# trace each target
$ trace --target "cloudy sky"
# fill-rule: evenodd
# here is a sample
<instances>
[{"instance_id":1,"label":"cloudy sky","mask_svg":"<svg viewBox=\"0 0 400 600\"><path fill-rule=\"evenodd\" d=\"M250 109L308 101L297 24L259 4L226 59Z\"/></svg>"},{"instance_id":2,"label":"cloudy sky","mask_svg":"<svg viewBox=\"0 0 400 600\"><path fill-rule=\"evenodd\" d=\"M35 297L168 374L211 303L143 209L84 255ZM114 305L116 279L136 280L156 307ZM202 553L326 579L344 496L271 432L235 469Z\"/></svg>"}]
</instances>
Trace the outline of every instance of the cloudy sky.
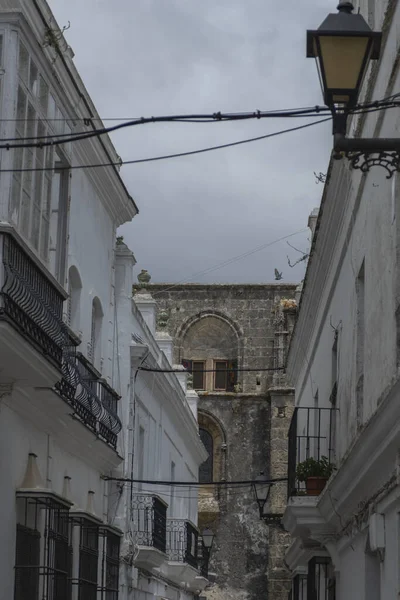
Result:
<instances>
[{"instance_id":1,"label":"cloudy sky","mask_svg":"<svg viewBox=\"0 0 400 600\"><path fill-rule=\"evenodd\" d=\"M306 28L317 28L328 13L334 11L337 3L326 0L70 0L48 0L59 25L72 24L65 36L75 53L75 63L102 118L150 116L196 112L205 113L282 109L322 104L315 66L305 55ZM287 254L292 262L303 256L278 239L306 228L309 212L320 203L322 185L315 182L314 172L326 172L332 142L330 124L324 123L304 130L257 142L195 156L123 167L122 175L140 210L139 215L120 232L137 257L136 271L147 268L154 282L196 281L201 282L272 282L275 268L283 272L283 282L299 281L304 275L304 262L292 269L287 264ZM118 154L125 160L182 152L257 136L306 123L315 119L260 120L236 123L184 124L151 124L121 131L112 136ZM290 237L289 242L304 252L308 249L309 230ZM226 261L231 261L221 268L213 268ZM247 253L247 258L229 260Z\"/></svg>"}]
</instances>

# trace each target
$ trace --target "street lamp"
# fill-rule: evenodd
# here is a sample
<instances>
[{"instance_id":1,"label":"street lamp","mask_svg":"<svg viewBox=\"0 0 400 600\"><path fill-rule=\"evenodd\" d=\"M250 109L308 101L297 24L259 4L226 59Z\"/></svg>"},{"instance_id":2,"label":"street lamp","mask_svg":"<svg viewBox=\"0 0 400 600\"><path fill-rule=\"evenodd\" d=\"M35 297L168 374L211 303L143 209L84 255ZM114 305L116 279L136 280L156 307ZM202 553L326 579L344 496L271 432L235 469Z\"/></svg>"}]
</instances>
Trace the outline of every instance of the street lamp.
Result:
<instances>
[{"instance_id":1,"label":"street lamp","mask_svg":"<svg viewBox=\"0 0 400 600\"><path fill-rule=\"evenodd\" d=\"M208 570L211 551L215 537L213 531L207 528L202 531L201 537L202 541L202 545L201 560L200 564L201 574L206 578L208 578Z\"/></svg>"},{"instance_id":2,"label":"street lamp","mask_svg":"<svg viewBox=\"0 0 400 600\"><path fill-rule=\"evenodd\" d=\"M215 535L214 534L212 530L208 529L204 529L202 532L202 539L203 545L208 551L210 554L213 544Z\"/></svg>"},{"instance_id":3,"label":"street lamp","mask_svg":"<svg viewBox=\"0 0 400 600\"><path fill-rule=\"evenodd\" d=\"M353 14L354 8L352 2L341 0L338 6L338 14L329 14L318 30L307 30L307 56L316 59L325 104L331 109L333 120L334 148L336 153L335 158L342 158L344 154L351 162L353 167L366 172L373 165L379 164L388 170L388 179L400 168L400 140L383 138L363 139L346 139L346 128L349 112L356 107L361 87L370 62L380 58L382 32L373 32L360 14Z\"/></svg>"},{"instance_id":4,"label":"street lamp","mask_svg":"<svg viewBox=\"0 0 400 600\"><path fill-rule=\"evenodd\" d=\"M272 484L268 481L263 472L261 472L256 478L253 484L253 489L255 498L259 508L260 518L262 520L264 513L264 508L269 496L271 485Z\"/></svg>"}]
</instances>

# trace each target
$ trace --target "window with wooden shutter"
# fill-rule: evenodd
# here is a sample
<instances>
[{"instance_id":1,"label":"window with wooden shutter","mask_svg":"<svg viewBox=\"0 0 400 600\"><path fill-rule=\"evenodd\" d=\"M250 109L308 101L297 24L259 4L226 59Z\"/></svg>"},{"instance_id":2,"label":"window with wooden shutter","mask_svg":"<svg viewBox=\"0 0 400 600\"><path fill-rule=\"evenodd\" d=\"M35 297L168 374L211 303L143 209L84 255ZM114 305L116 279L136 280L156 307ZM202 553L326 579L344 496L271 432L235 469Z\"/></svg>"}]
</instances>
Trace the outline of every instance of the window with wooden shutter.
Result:
<instances>
[{"instance_id":1,"label":"window with wooden shutter","mask_svg":"<svg viewBox=\"0 0 400 600\"><path fill-rule=\"evenodd\" d=\"M205 361L192 361L193 387L194 390L205 390L205 375L204 371L205 367Z\"/></svg>"},{"instance_id":2,"label":"window with wooden shutter","mask_svg":"<svg viewBox=\"0 0 400 600\"><path fill-rule=\"evenodd\" d=\"M233 392L238 380L238 361L236 360L235 360L228 361L227 391L232 392Z\"/></svg>"},{"instance_id":3,"label":"window with wooden shutter","mask_svg":"<svg viewBox=\"0 0 400 600\"><path fill-rule=\"evenodd\" d=\"M227 361L214 361L214 389L218 391L219 390L227 390L227 386L228 376L227 368L228 364Z\"/></svg>"}]
</instances>

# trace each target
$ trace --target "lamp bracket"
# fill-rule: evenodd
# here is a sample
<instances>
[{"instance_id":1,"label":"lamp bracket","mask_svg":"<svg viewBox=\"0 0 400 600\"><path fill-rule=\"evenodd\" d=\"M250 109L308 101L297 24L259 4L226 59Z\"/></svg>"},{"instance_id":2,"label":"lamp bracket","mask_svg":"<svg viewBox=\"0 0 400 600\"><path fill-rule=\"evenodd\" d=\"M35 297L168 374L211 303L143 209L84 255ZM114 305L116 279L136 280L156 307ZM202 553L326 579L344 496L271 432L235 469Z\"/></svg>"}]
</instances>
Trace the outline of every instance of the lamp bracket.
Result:
<instances>
[{"instance_id":1,"label":"lamp bracket","mask_svg":"<svg viewBox=\"0 0 400 600\"><path fill-rule=\"evenodd\" d=\"M334 142L335 158L340 160L344 156L349 160L353 169L357 169L364 173L368 172L373 166L382 166L387 172L387 179L391 178L395 172L400 171L400 138L373 138L369 139L363 138L356 138L350 139L340 135L334 135Z\"/></svg>"},{"instance_id":2,"label":"lamp bracket","mask_svg":"<svg viewBox=\"0 0 400 600\"><path fill-rule=\"evenodd\" d=\"M360 151L356 152L347 152L346 157L350 162L353 169L358 169L365 173L369 171L372 166L382 166L388 173L386 177L388 179L392 178L393 174L398 171L400 171L400 153L397 151L390 152L384 151L373 153L369 153Z\"/></svg>"},{"instance_id":3,"label":"lamp bracket","mask_svg":"<svg viewBox=\"0 0 400 600\"><path fill-rule=\"evenodd\" d=\"M283 514L275 513L264 513L262 516L263 521L269 526L272 526L277 527L283 530L284 530L282 523Z\"/></svg>"}]
</instances>

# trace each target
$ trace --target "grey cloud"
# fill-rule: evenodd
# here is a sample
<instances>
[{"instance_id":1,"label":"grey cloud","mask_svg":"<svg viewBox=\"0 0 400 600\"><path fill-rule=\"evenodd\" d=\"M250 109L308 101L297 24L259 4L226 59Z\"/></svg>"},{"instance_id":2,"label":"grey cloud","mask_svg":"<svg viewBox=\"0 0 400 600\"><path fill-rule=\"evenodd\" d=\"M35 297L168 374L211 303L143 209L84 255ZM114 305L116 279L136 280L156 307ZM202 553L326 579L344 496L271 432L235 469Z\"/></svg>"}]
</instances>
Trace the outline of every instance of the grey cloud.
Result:
<instances>
[{"instance_id":1,"label":"grey cloud","mask_svg":"<svg viewBox=\"0 0 400 600\"><path fill-rule=\"evenodd\" d=\"M287 0L283 2L259 0L135 0L84 0L49 0L60 25L72 21L66 36L75 52L75 62L100 114L105 117L122 117L189 112L205 112L287 108L322 103L314 64L305 58L305 30L318 26L333 5L325 0ZM120 231L138 258L138 268L148 268L155 281L178 281L236 255L303 228L312 208L319 204L323 186L315 184L313 171L326 171L332 141L329 124L243 146L180 159L124 167L121 174L139 206L140 214ZM150 125L123 131L112 136L118 152L125 160L185 151L256 136L305 123L302 119L202 125ZM201 281L272 281L274 266L283 271L285 282L303 278L304 265L289 269L286 254L294 261L300 256L283 241L231 265L197 278ZM308 247L307 233L296 236L292 241L300 248Z\"/></svg>"}]
</instances>

